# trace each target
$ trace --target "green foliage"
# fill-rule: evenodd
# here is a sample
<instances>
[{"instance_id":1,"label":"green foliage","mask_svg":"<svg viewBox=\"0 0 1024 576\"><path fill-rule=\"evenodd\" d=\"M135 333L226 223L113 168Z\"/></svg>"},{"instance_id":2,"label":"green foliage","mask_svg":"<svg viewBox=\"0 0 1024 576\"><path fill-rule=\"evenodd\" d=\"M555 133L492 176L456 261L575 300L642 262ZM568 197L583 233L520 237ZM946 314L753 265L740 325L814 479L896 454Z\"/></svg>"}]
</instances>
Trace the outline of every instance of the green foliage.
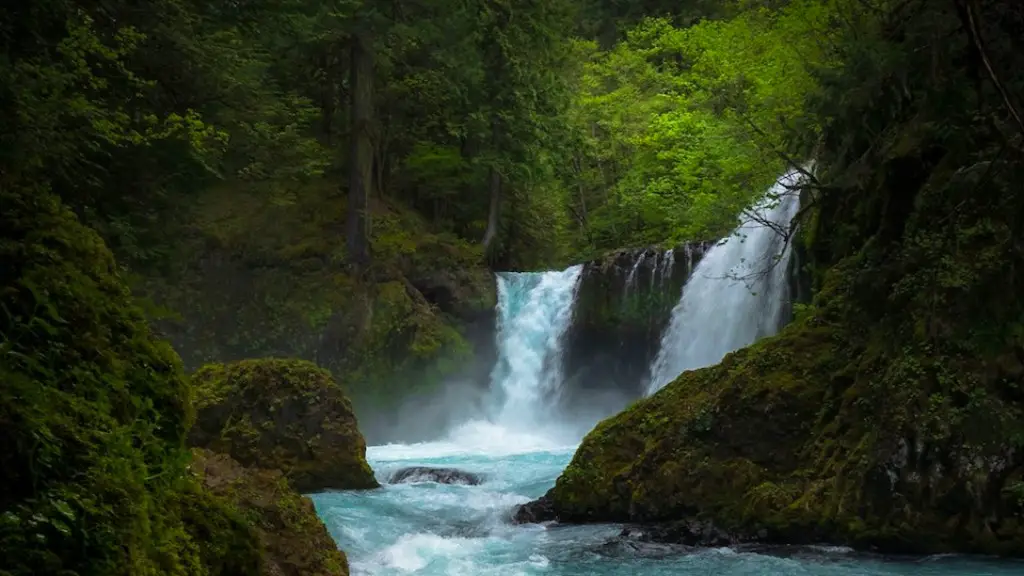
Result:
<instances>
[{"instance_id":1,"label":"green foliage","mask_svg":"<svg viewBox=\"0 0 1024 576\"><path fill-rule=\"evenodd\" d=\"M0 499L0 565L13 574L48 573L70 570L85 574L153 574L178 572L175 553L183 535L161 508L184 467L183 437L190 423L188 392L177 355L164 343L154 339L116 273L112 257L96 234L85 228L47 192L36 189L14 191L5 186L2 192L2 257L4 273L0 355L0 378L4 383L0 404L3 444L3 495Z\"/></svg>"},{"instance_id":2,"label":"green foliage","mask_svg":"<svg viewBox=\"0 0 1024 576\"><path fill-rule=\"evenodd\" d=\"M581 79L581 94L572 113L578 132L572 183L579 191L571 200L577 214L588 213L583 231L587 242L605 250L627 245L645 245L724 236L734 225L736 216L766 189L785 168L783 144L798 126L807 130L803 103L816 87L811 71L834 65L827 43L830 33L824 2L793 2L783 10L749 9L728 20L706 21L688 28L676 28L664 19L646 19L630 31L626 40L607 52L593 52Z\"/></svg>"}]
</instances>

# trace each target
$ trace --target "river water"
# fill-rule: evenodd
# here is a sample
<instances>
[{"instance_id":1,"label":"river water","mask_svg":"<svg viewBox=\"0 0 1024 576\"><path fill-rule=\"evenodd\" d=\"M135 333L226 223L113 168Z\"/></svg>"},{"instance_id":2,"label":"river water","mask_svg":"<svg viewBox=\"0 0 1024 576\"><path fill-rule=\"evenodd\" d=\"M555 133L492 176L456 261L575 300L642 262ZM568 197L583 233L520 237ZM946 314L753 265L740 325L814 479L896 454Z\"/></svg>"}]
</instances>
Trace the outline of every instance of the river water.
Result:
<instances>
[{"instance_id":1,"label":"river water","mask_svg":"<svg viewBox=\"0 0 1024 576\"><path fill-rule=\"evenodd\" d=\"M484 483L474 486L427 483L388 485L373 491L313 494L315 506L338 544L348 554L353 575L458 575L473 576L554 575L565 576L602 575L656 576L667 575L719 576L927 576L1022 576L1024 563L954 556L895 558L858 554L837 546L780 548L766 554L725 548L696 550L672 546L644 544L620 538L621 525L560 526L514 525L506 522L511 508L546 493L571 458L575 447L550 442L543 437L512 433L498 426L476 421L454 432L448 441L418 444L369 447L368 458L382 482L397 468L416 465L454 467L485 475Z\"/></svg>"}]
</instances>

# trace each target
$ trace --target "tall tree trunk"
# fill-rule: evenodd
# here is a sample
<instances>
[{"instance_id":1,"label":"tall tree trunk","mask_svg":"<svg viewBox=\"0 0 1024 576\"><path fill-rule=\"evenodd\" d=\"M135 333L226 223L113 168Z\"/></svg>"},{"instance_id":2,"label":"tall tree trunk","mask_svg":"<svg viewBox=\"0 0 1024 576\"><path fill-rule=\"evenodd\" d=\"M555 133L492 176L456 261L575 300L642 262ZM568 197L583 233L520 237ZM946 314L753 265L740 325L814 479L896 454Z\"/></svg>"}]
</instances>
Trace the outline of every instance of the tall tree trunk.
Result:
<instances>
[{"instance_id":1,"label":"tall tree trunk","mask_svg":"<svg viewBox=\"0 0 1024 576\"><path fill-rule=\"evenodd\" d=\"M490 202L487 225L482 242L485 250L488 249L496 235L499 222L499 215L501 199L501 193L502 185L501 176L497 168L492 166L490 170Z\"/></svg>"},{"instance_id":2,"label":"tall tree trunk","mask_svg":"<svg viewBox=\"0 0 1024 576\"><path fill-rule=\"evenodd\" d=\"M499 223L500 208L501 202L502 182L501 175L496 166L492 164L489 176L489 189L490 201L487 226L485 232L482 242L483 246L486 251L497 234L497 230ZM492 122L491 146L495 154L498 151L500 130L497 117Z\"/></svg>"},{"instance_id":3,"label":"tall tree trunk","mask_svg":"<svg viewBox=\"0 0 1024 576\"><path fill-rule=\"evenodd\" d=\"M349 166L349 183L346 237L349 256L354 263L361 266L369 263L369 226L368 199L372 188L373 174L372 113L373 101L373 55L371 51L371 41L364 31L352 34L351 45L350 88L351 92L351 136Z\"/></svg>"}]
</instances>

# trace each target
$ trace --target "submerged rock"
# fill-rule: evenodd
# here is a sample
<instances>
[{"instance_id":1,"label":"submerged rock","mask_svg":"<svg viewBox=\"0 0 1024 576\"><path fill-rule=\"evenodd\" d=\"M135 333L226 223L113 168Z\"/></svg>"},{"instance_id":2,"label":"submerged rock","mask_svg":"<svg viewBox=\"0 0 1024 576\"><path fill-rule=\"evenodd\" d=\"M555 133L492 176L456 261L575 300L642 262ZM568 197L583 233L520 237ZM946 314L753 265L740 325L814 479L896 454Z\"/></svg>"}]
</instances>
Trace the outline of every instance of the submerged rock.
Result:
<instances>
[{"instance_id":1,"label":"submerged rock","mask_svg":"<svg viewBox=\"0 0 1024 576\"><path fill-rule=\"evenodd\" d=\"M258 571L232 564L237 573L265 576L348 576L348 563L345 554L340 551L317 514L311 500L295 491L279 471L244 467L228 456L204 450L195 450L192 467L205 491L221 501L207 502L206 507L218 506L225 507L247 521L259 553ZM208 519L198 514L190 518L194 531L216 536L216 541L202 543L214 548L228 549L233 559L239 555L232 548L253 548L237 527L233 532L211 525Z\"/></svg>"},{"instance_id":2,"label":"submerged rock","mask_svg":"<svg viewBox=\"0 0 1024 576\"><path fill-rule=\"evenodd\" d=\"M388 483L393 484L424 482L433 482L445 484L479 485L483 480L481 475L452 468L418 467L407 467L396 471L388 478Z\"/></svg>"},{"instance_id":3,"label":"submerged rock","mask_svg":"<svg viewBox=\"0 0 1024 576\"><path fill-rule=\"evenodd\" d=\"M245 361L224 365L207 365L192 377L196 387L197 420L189 436L190 444L229 455L243 465L281 471L300 493L328 489L365 489L379 486L365 458L366 445L350 403L330 374L309 362L297 360L266 359Z\"/></svg>"},{"instance_id":4,"label":"submerged rock","mask_svg":"<svg viewBox=\"0 0 1024 576\"><path fill-rule=\"evenodd\" d=\"M724 530L708 520L685 519L675 522L627 527L620 533L620 537L643 542L673 544L695 547L723 547L755 542L760 538L767 537L767 532L763 532L759 535L737 533Z\"/></svg>"}]
</instances>

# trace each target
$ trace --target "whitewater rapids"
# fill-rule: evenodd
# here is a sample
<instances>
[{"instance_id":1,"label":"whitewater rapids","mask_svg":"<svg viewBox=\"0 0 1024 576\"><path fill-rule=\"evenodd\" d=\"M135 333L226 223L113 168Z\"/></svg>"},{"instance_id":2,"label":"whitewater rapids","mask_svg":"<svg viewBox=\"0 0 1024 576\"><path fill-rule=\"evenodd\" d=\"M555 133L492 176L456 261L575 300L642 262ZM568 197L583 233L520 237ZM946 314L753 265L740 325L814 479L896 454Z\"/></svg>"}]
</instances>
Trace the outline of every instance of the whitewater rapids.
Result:
<instances>
[{"instance_id":1,"label":"whitewater rapids","mask_svg":"<svg viewBox=\"0 0 1024 576\"><path fill-rule=\"evenodd\" d=\"M622 525L557 526L511 525L507 520L512 509L547 492L571 458L576 446L551 441L540 435L516 433L487 422L471 422L456 431L445 441L418 444L369 447L368 458L382 483L398 468L416 465L454 467L485 476L480 486L427 483L388 485L373 491L312 494L317 510L342 550L348 554L353 575L393 576L415 574L427 576L613 575L648 576L676 575L769 576L926 576L1009 576L1024 573L1024 564L948 556L911 559L896 559L856 554L838 547L807 547L762 554L726 548L699 550L663 545L643 544L618 538Z\"/></svg>"}]
</instances>

